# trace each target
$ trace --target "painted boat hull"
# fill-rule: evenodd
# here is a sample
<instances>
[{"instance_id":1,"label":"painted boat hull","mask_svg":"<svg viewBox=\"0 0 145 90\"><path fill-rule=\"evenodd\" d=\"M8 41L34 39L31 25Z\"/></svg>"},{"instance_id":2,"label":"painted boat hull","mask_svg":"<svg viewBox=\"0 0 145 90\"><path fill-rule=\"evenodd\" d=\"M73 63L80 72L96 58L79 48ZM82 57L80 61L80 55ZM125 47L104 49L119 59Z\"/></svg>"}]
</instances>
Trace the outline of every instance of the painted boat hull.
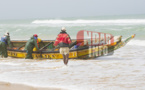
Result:
<instances>
[{"instance_id":1,"label":"painted boat hull","mask_svg":"<svg viewBox=\"0 0 145 90\"><path fill-rule=\"evenodd\" d=\"M114 42L114 44L111 44L107 45L109 44L98 46L87 46L79 49L79 48L74 50L70 50L69 57L69 58L76 59L88 59L95 58L106 55L110 55L108 54L114 52L114 50L118 49L126 45L130 40L134 38L135 35L133 35L129 37L123 41L118 42ZM63 57L59 52L59 50L55 49L57 50L49 51L44 51L40 52L38 51L33 52L32 57L33 55L33 59L62 59ZM16 58L25 58L27 54L26 51L22 50L12 49L8 49L8 56ZM12 42L14 46L18 46L22 45L26 43L26 41L12 41ZM43 45L44 44L43 46L54 41L43 41Z\"/></svg>"}]
</instances>

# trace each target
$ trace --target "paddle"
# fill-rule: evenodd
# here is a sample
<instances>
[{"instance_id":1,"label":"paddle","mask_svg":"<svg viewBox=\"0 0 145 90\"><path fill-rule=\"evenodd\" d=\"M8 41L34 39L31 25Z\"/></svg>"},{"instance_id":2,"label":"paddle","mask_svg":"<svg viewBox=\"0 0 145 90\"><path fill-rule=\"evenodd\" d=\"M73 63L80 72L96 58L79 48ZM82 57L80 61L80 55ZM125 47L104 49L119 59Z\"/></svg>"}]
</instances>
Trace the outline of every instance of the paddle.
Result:
<instances>
[{"instance_id":1,"label":"paddle","mask_svg":"<svg viewBox=\"0 0 145 90\"><path fill-rule=\"evenodd\" d=\"M38 50L41 50L45 48L54 42L51 42L47 44Z\"/></svg>"},{"instance_id":2,"label":"paddle","mask_svg":"<svg viewBox=\"0 0 145 90\"><path fill-rule=\"evenodd\" d=\"M50 51L55 51L53 50L57 49L61 47L57 46Z\"/></svg>"},{"instance_id":3,"label":"paddle","mask_svg":"<svg viewBox=\"0 0 145 90\"><path fill-rule=\"evenodd\" d=\"M54 42L51 42L47 44L46 45L39 49L40 57L42 57L42 50Z\"/></svg>"},{"instance_id":4,"label":"paddle","mask_svg":"<svg viewBox=\"0 0 145 90\"><path fill-rule=\"evenodd\" d=\"M24 44L22 45L16 49L18 50L26 45Z\"/></svg>"}]
</instances>

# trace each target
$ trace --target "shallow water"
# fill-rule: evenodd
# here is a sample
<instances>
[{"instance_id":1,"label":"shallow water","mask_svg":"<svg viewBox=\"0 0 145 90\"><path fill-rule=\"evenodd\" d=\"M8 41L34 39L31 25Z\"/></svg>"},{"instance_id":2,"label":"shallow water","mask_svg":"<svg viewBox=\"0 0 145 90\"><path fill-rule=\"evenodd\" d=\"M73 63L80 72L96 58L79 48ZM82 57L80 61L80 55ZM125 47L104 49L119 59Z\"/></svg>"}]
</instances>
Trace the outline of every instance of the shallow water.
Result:
<instances>
[{"instance_id":1,"label":"shallow water","mask_svg":"<svg viewBox=\"0 0 145 90\"><path fill-rule=\"evenodd\" d=\"M80 60L70 59L69 62L68 66L64 65L62 60L31 60L20 59L12 58L0 59L0 81L4 81L7 82L24 84L33 86L42 87L50 87L63 88L71 90L109 90L107 89L116 90L116 89L123 90L141 90L145 89L145 58L144 53L145 55L145 48L141 46L139 47L131 45L126 45L126 46L115 51L114 55L110 56L105 56L90 60Z\"/></svg>"}]
</instances>

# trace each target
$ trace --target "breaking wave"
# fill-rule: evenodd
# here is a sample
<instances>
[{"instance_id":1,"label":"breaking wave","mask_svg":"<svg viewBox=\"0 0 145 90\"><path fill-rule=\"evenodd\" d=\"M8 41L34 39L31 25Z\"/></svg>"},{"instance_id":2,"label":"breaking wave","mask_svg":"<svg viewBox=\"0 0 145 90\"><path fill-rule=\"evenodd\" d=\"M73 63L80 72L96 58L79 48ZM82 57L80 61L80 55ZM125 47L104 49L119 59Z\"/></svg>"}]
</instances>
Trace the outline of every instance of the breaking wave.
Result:
<instances>
[{"instance_id":1,"label":"breaking wave","mask_svg":"<svg viewBox=\"0 0 145 90\"><path fill-rule=\"evenodd\" d=\"M54 20L50 19L52 20L35 20L31 22L34 24L84 24L82 23L86 24L89 23L87 24L91 23L95 23L108 24L145 24L145 19L123 19L109 20L80 20L82 19L74 20Z\"/></svg>"}]
</instances>

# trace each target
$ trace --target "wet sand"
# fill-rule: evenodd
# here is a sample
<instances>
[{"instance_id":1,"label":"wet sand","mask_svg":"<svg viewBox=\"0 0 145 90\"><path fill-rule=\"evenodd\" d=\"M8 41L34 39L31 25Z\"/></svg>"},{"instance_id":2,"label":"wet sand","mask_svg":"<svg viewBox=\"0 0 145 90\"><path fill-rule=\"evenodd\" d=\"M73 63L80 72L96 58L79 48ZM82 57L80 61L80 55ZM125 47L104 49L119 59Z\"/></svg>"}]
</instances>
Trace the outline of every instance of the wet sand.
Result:
<instances>
[{"instance_id":1,"label":"wet sand","mask_svg":"<svg viewBox=\"0 0 145 90\"><path fill-rule=\"evenodd\" d=\"M65 89L60 88L46 87L35 87L21 84L13 84L15 83L11 84L13 83L4 82L0 82L0 90L67 90Z\"/></svg>"}]
</instances>

